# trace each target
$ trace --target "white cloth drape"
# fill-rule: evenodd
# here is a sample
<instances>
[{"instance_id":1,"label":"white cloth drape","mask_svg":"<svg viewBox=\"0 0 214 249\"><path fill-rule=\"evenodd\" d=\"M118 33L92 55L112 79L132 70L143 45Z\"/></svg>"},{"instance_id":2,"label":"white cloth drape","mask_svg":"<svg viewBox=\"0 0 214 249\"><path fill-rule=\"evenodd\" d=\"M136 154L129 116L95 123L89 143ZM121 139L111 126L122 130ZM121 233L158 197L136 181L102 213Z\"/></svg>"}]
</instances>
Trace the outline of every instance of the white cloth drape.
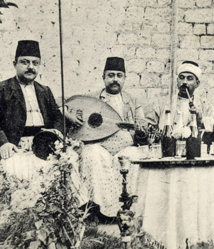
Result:
<instances>
[{"instance_id":1,"label":"white cloth drape","mask_svg":"<svg viewBox=\"0 0 214 249\"><path fill-rule=\"evenodd\" d=\"M151 234L158 242L161 242L169 249L185 248L185 242L187 238L190 244L202 241L206 242L214 238L214 167L208 167L204 168L186 168L156 169L150 169L140 168L139 173L137 194L139 195L139 201L135 206L136 216L143 215L143 226L144 230Z\"/></svg>"}]
</instances>

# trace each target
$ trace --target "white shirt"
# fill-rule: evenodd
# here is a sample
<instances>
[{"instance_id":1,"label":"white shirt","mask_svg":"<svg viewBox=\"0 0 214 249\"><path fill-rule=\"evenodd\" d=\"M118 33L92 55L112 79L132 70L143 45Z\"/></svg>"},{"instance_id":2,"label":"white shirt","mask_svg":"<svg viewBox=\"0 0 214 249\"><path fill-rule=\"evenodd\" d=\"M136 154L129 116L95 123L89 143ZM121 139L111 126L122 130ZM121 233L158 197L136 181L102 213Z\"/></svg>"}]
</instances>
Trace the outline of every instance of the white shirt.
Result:
<instances>
[{"instance_id":1,"label":"white shirt","mask_svg":"<svg viewBox=\"0 0 214 249\"><path fill-rule=\"evenodd\" d=\"M112 108L116 110L123 120L124 120L123 105L124 105L123 102L122 97L120 93L116 94L110 94L106 92L106 98L107 102Z\"/></svg>"},{"instance_id":2,"label":"white shirt","mask_svg":"<svg viewBox=\"0 0 214 249\"><path fill-rule=\"evenodd\" d=\"M33 83L25 84L20 83L21 88L24 96L26 107L26 111L27 117L25 126L44 126L44 122L43 117L40 110L36 94L34 85Z\"/></svg>"}]
</instances>

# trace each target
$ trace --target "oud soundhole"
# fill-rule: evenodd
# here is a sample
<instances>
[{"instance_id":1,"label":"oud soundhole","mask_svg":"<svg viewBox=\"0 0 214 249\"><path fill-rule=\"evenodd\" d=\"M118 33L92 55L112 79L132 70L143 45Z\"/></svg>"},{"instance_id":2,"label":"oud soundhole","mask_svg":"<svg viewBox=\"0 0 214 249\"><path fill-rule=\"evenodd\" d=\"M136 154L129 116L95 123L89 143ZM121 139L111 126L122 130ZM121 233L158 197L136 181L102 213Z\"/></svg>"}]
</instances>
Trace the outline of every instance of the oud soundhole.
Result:
<instances>
[{"instance_id":1,"label":"oud soundhole","mask_svg":"<svg viewBox=\"0 0 214 249\"><path fill-rule=\"evenodd\" d=\"M103 119L101 115L102 114L96 113L94 113L90 115L88 121L89 126L93 128L97 128L98 127L103 123Z\"/></svg>"}]
</instances>

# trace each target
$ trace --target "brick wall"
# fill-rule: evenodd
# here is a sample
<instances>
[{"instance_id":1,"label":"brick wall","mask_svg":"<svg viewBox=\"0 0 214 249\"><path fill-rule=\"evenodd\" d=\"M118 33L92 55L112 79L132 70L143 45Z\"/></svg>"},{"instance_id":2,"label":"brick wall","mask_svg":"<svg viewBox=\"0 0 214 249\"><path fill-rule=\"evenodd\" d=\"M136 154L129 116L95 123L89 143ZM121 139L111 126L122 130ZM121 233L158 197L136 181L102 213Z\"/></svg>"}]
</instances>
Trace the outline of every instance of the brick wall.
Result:
<instances>
[{"instance_id":1,"label":"brick wall","mask_svg":"<svg viewBox=\"0 0 214 249\"><path fill-rule=\"evenodd\" d=\"M102 75L106 57L111 56L121 56L125 58L127 71L126 87L131 94L138 96L144 105L152 102L156 96L167 94L171 79L171 46L174 29L172 19L173 13L172 0L111 0L107 1L97 0L67 0L62 2L64 66L64 76L66 96L96 90L103 86ZM40 41L43 62L38 80L42 83L50 86L56 97L61 95L59 44L58 0L41 1L23 0L13 0L20 8L0 9L3 14L0 29L0 41L1 65L0 78L4 79L13 75L14 71L12 63L18 39L35 39ZM206 91L209 98L213 101L212 95L214 91L214 75L213 71L214 53L214 0L177 0L176 44L176 66L183 60L189 59L198 61L203 70L201 86Z\"/></svg>"},{"instance_id":2,"label":"brick wall","mask_svg":"<svg viewBox=\"0 0 214 249\"><path fill-rule=\"evenodd\" d=\"M178 45L177 54L178 62L184 59L190 59L198 61L202 69L203 73L201 80L200 90L205 90L204 92L208 97L213 104L214 104L213 96L214 90L214 32L213 28L214 24L214 1L210 0L205 0L187 1L181 0L183 1L178 1L179 12L178 25Z\"/></svg>"}]
</instances>

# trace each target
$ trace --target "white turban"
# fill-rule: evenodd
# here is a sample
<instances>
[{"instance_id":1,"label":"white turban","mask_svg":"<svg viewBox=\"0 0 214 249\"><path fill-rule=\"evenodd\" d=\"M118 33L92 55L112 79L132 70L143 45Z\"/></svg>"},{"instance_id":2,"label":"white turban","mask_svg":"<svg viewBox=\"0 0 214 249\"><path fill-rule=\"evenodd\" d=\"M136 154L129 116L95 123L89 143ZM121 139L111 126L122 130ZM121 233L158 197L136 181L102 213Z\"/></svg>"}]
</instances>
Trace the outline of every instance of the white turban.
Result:
<instances>
[{"instance_id":1,"label":"white turban","mask_svg":"<svg viewBox=\"0 0 214 249\"><path fill-rule=\"evenodd\" d=\"M181 65L180 65L178 69L178 75L183 72L189 72L193 74L200 80L201 73L201 69L197 66L190 63L185 63Z\"/></svg>"}]
</instances>

